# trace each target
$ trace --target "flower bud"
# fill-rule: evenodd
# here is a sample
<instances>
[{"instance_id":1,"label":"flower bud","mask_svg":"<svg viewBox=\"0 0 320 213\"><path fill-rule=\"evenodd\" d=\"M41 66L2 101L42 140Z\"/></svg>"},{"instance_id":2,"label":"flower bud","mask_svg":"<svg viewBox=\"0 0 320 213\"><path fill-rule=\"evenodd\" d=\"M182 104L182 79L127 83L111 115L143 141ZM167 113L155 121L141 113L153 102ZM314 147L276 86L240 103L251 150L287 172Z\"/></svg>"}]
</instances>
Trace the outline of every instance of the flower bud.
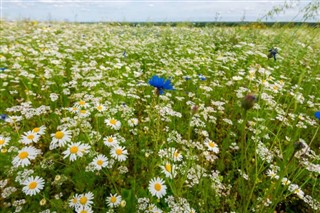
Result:
<instances>
[{"instance_id":1,"label":"flower bud","mask_svg":"<svg viewBox=\"0 0 320 213\"><path fill-rule=\"evenodd\" d=\"M255 96L256 95L251 94L247 94L249 95L246 95L242 101L241 106L246 110L248 110L252 108L257 99Z\"/></svg>"}]
</instances>

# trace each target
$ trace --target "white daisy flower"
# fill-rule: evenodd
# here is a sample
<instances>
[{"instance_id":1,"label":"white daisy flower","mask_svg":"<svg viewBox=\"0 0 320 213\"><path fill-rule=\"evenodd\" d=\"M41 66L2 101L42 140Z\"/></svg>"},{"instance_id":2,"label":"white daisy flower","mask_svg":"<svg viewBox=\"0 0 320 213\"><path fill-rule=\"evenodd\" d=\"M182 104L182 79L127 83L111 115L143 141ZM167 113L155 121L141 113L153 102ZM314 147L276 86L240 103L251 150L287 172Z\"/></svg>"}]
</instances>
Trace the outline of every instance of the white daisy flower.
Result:
<instances>
[{"instance_id":1,"label":"white daisy flower","mask_svg":"<svg viewBox=\"0 0 320 213\"><path fill-rule=\"evenodd\" d=\"M37 155L41 153L41 150L37 149L32 146L28 146L30 147L25 147L20 150L18 155L13 159L12 164L16 167L21 166L23 167L31 164L30 160L31 160L35 159Z\"/></svg>"},{"instance_id":2,"label":"white daisy flower","mask_svg":"<svg viewBox=\"0 0 320 213\"><path fill-rule=\"evenodd\" d=\"M207 145L208 150L213 152L217 154L219 153L219 149L217 144L211 140L207 138L204 143L205 143L206 147Z\"/></svg>"},{"instance_id":3,"label":"white daisy flower","mask_svg":"<svg viewBox=\"0 0 320 213\"><path fill-rule=\"evenodd\" d=\"M128 120L128 125L131 127L137 126L138 124L138 119L136 118L132 118Z\"/></svg>"},{"instance_id":4,"label":"white daisy flower","mask_svg":"<svg viewBox=\"0 0 320 213\"><path fill-rule=\"evenodd\" d=\"M176 172L176 167L175 165L168 162L166 162L164 166L160 166L162 170L162 171L166 176L167 178L171 178L175 177L177 173Z\"/></svg>"},{"instance_id":5,"label":"white daisy flower","mask_svg":"<svg viewBox=\"0 0 320 213\"><path fill-rule=\"evenodd\" d=\"M84 110L79 110L78 112L80 117L88 117L90 114L89 110L86 110L82 109Z\"/></svg>"},{"instance_id":6,"label":"white daisy flower","mask_svg":"<svg viewBox=\"0 0 320 213\"><path fill-rule=\"evenodd\" d=\"M40 177L36 176L37 177L30 177L25 180L22 184L23 185L25 185L22 190L26 195L30 195L31 196L35 195L41 191L44 187L44 179Z\"/></svg>"},{"instance_id":7,"label":"white daisy flower","mask_svg":"<svg viewBox=\"0 0 320 213\"><path fill-rule=\"evenodd\" d=\"M90 148L90 146L86 144L82 144L80 142L74 143L69 144L68 149L62 153L65 155L63 158L66 158L70 156L70 161L73 161L77 159L77 157L82 157L84 153L88 153Z\"/></svg>"},{"instance_id":8,"label":"white daisy flower","mask_svg":"<svg viewBox=\"0 0 320 213\"><path fill-rule=\"evenodd\" d=\"M35 133L32 131L27 131L29 132L25 132L23 136L22 135L21 140L20 142L26 145L31 144L33 142L37 143L39 141L40 137L40 135L36 133Z\"/></svg>"},{"instance_id":9,"label":"white daisy flower","mask_svg":"<svg viewBox=\"0 0 320 213\"><path fill-rule=\"evenodd\" d=\"M109 119L105 119L105 121L106 125L111 127L112 128L116 130L119 130L121 126L121 122L113 118Z\"/></svg>"},{"instance_id":10,"label":"white daisy flower","mask_svg":"<svg viewBox=\"0 0 320 213\"><path fill-rule=\"evenodd\" d=\"M32 130L32 132L38 134L38 135L42 135L45 134L46 127L44 126L39 126L41 127L37 127Z\"/></svg>"},{"instance_id":11,"label":"white daisy flower","mask_svg":"<svg viewBox=\"0 0 320 213\"><path fill-rule=\"evenodd\" d=\"M128 154L127 150L123 147L119 146L114 146L116 147L113 147L110 151L111 156L121 162L121 161L125 161L127 158L127 154Z\"/></svg>"},{"instance_id":12,"label":"white daisy flower","mask_svg":"<svg viewBox=\"0 0 320 213\"><path fill-rule=\"evenodd\" d=\"M182 155L177 149L173 148L171 148L170 151L171 151L171 155L173 159L174 162L181 161L183 160L183 156Z\"/></svg>"},{"instance_id":13,"label":"white daisy flower","mask_svg":"<svg viewBox=\"0 0 320 213\"><path fill-rule=\"evenodd\" d=\"M109 207L111 207L111 208L119 206L122 199L121 195L117 195L117 193L113 195L111 193L110 196L106 198L106 201Z\"/></svg>"},{"instance_id":14,"label":"white daisy flower","mask_svg":"<svg viewBox=\"0 0 320 213\"><path fill-rule=\"evenodd\" d=\"M100 170L108 165L108 159L105 155L99 154L98 156L94 158L92 164L94 165L95 169Z\"/></svg>"},{"instance_id":15,"label":"white daisy flower","mask_svg":"<svg viewBox=\"0 0 320 213\"><path fill-rule=\"evenodd\" d=\"M69 207L76 208L80 205L79 201L80 199L78 194L75 194L71 199L70 201L69 199Z\"/></svg>"},{"instance_id":16,"label":"white daisy flower","mask_svg":"<svg viewBox=\"0 0 320 213\"><path fill-rule=\"evenodd\" d=\"M104 144L109 147L112 147L118 145L118 141L116 137L114 136L107 136L109 137L105 137L104 140Z\"/></svg>"},{"instance_id":17,"label":"white daisy flower","mask_svg":"<svg viewBox=\"0 0 320 213\"><path fill-rule=\"evenodd\" d=\"M90 106L86 101L82 100L78 101L80 102L75 103L75 105L76 107L87 108Z\"/></svg>"},{"instance_id":18,"label":"white daisy flower","mask_svg":"<svg viewBox=\"0 0 320 213\"><path fill-rule=\"evenodd\" d=\"M60 131L58 131L55 133L51 134L52 138L51 144L50 145L55 148L59 146L59 147L63 147L66 143L71 141L71 132L68 130L64 129Z\"/></svg>"},{"instance_id":19,"label":"white daisy flower","mask_svg":"<svg viewBox=\"0 0 320 213\"><path fill-rule=\"evenodd\" d=\"M105 106L101 104L98 104L94 107L100 112L102 112L106 110L106 107Z\"/></svg>"},{"instance_id":20,"label":"white daisy flower","mask_svg":"<svg viewBox=\"0 0 320 213\"><path fill-rule=\"evenodd\" d=\"M93 204L94 194L91 192L87 192L89 193L81 194L79 196L79 204L82 206L87 207L91 207L91 204Z\"/></svg>"},{"instance_id":21,"label":"white daisy flower","mask_svg":"<svg viewBox=\"0 0 320 213\"><path fill-rule=\"evenodd\" d=\"M73 107L68 108L68 112L69 111L76 114L80 111L78 107L75 106Z\"/></svg>"},{"instance_id":22,"label":"white daisy flower","mask_svg":"<svg viewBox=\"0 0 320 213\"><path fill-rule=\"evenodd\" d=\"M87 206L81 206L75 210L77 211L75 212L80 213L93 213L93 209L92 211L91 207Z\"/></svg>"},{"instance_id":23,"label":"white daisy flower","mask_svg":"<svg viewBox=\"0 0 320 213\"><path fill-rule=\"evenodd\" d=\"M149 181L149 186L148 188L150 192L153 196L155 196L159 199L165 195L166 194L166 190L167 188L165 184L164 186L164 182L161 178L157 177L158 178L151 179L150 183Z\"/></svg>"},{"instance_id":24,"label":"white daisy flower","mask_svg":"<svg viewBox=\"0 0 320 213\"><path fill-rule=\"evenodd\" d=\"M8 144L11 139L11 137L5 137L1 135L0 136L0 149L1 149L7 145L8 145Z\"/></svg>"}]
</instances>

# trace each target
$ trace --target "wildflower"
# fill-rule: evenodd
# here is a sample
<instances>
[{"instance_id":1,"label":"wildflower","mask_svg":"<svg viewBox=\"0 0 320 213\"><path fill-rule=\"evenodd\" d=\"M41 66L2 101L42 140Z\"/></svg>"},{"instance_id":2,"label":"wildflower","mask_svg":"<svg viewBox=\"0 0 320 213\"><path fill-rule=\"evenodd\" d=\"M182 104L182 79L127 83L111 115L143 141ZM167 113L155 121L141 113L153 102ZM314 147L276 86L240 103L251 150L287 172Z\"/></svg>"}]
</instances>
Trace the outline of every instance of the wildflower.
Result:
<instances>
[{"instance_id":1,"label":"wildflower","mask_svg":"<svg viewBox=\"0 0 320 213\"><path fill-rule=\"evenodd\" d=\"M268 59L269 59L273 57L275 62L276 60L276 55L278 52L277 48L272 48L269 50Z\"/></svg>"},{"instance_id":2,"label":"wildflower","mask_svg":"<svg viewBox=\"0 0 320 213\"><path fill-rule=\"evenodd\" d=\"M46 204L46 199L44 198L42 200L41 199L39 203L42 207L43 206Z\"/></svg>"},{"instance_id":3,"label":"wildflower","mask_svg":"<svg viewBox=\"0 0 320 213\"><path fill-rule=\"evenodd\" d=\"M120 203L122 199L120 195L117 195L117 193L113 195L111 193L109 197L107 197L106 201L109 207L115 207L119 206Z\"/></svg>"},{"instance_id":4,"label":"wildflower","mask_svg":"<svg viewBox=\"0 0 320 213\"><path fill-rule=\"evenodd\" d=\"M198 76L200 80L205 81L206 79L206 77L201 74L198 75Z\"/></svg>"},{"instance_id":5,"label":"wildflower","mask_svg":"<svg viewBox=\"0 0 320 213\"><path fill-rule=\"evenodd\" d=\"M174 162L178 161L182 161L183 157L182 155L177 149L173 148L171 150L171 154L174 161Z\"/></svg>"},{"instance_id":6,"label":"wildflower","mask_svg":"<svg viewBox=\"0 0 320 213\"><path fill-rule=\"evenodd\" d=\"M30 195L32 196L40 192L44 187L44 179L40 177L36 176L34 179L34 177L30 177L25 180L22 184L25 185L22 190L26 195Z\"/></svg>"},{"instance_id":7,"label":"wildflower","mask_svg":"<svg viewBox=\"0 0 320 213\"><path fill-rule=\"evenodd\" d=\"M118 141L116 137L112 136L107 136L109 137L104 138L104 144L109 147L112 147L118 145Z\"/></svg>"},{"instance_id":8,"label":"wildflower","mask_svg":"<svg viewBox=\"0 0 320 213\"><path fill-rule=\"evenodd\" d=\"M8 145L9 141L10 141L11 137L4 137L0 135L0 149L1 149L7 145Z\"/></svg>"},{"instance_id":9,"label":"wildflower","mask_svg":"<svg viewBox=\"0 0 320 213\"><path fill-rule=\"evenodd\" d=\"M128 120L128 125L131 127L137 126L138 124L138 119L136 118L132 118Z\"/></svg>"},{"instance_id":10,"label":"wildflower","mask_svg":"<svg viewBox=\"0 0 320 213\"><path fill-rule=\"evenodd\" d=\"M162 170L162 174L163 173L167 176L165 177L172 178L176 176L176 167L175 165L168 162L166 162L164 166L160 166Z\"/></svg>"},{"instance_id":11,"label":"wildflower","mask_svg":"<svg viewBox=\"0 0 320 213\"><path fill-rule=\"evenodd\" d=\"M6 119L9 117L5 114L1 114L0 117L1 120L6 121Z\"/></svg>"},{"instance_id":12,"label":"wildflower","mask_svg":"<svg viewBox=\"0 0 320 213\"><path fill-rule=\"evenodd\" d=\"M102 112L106 110L106 107L105 106L101 104L97 104L95 108L100 112Z\"/></svg>"},{"instance_id":13,"label":"wildflower","mask_svg":"<svg viewBox=\"0 0 320 213\"><path fill-rule=\"evenodd\" d=\"M94 194L91 192L87 192L89 193L81 194L80 194L78 198L78 203L79 201L80 206L85 207L91 207L91 205L93 202Z\"/></svg>"},{"instance_id":14,"label":"wildflower","mask_svg":"<svg viewBox=\"0 0 320 213\"><path fill-rule=\"evenodd\" d=\"M109 126L115 130L119 130L121 126L121 122L113 118L109 119L106 119L105 122L107 126Z\"/></svg>"},{"instance_id":15,"label":"wildflower","mask_svg":"<svg viewBox=\"0 0 320 213\"><path fill-rule=\"evenodd\" d=\"M75 208L80 205L79 200L80 199L78 194L75 194L69 202L69 206Z\"/></svg>"},{"instance_id":16,"label":"wildflower","mask_svg":"<svg viewBox=\"0 0 320 213\"><path fill-rule=\"evenodd\" d=\"M165 184L164 186L164 182L161 178L157 177L158 178L151 179L150 183L149 181L149 186L148 188L150 192L153 196L155 196L159 199L165 195L166 194L166 190L167 188Z\"/></svg>"},{"instance_id":17,"label":"wildflower","mask_svg":"<svg viewBox=\"0 0 320 213\"><path fill-rule=\"evenodd\" d=\"M37 143L39 141L40 137L41 136L37 134L32 131L29 131L25 133L24 134L22 137L21 140L22 143L27 145L28 144L32 143L33 142Z\"/></svg>"},{"instance_id":18,"label":"wildflower","mask_svg":"<svg viewBox=\"0 0 320 213\"><path fill-rule=\"evenodd\" d=\"M219 149L217 144L209 139L206 139L205 142L206 147L207 145L208 150L213 152L217 154L219 153Z\"/></svg>"},{"instance_id":19,"label":"wildflower","mask_svg":"<svg viewBox=\"0 0 320 213\"><path fill-rule=\"evenodd\" d=\"M110 152L111 152L111 156L121 162L121 161L125 161L127 158L127 154L128 154L127 150L123 147L120 146L116 146L112 148Z\"/></svg>"},{"instance_id":20,"label":"wildflower","mask_svg":"<svg viewBox=\"0 0 320 213\"><path fill-rule=\"evenodd\" d=\"M318 111L314 113L315 117L320 120L320 111Z\"/></svg>"},{"instance_id":21,"label":"wildflower","mask_svg":"<svg viewBox=\"0 0 320 213\"><path fill-rule=\"evenodd\" d=\"M69 145L67 150L62 153L66 156L63 157L66 158L70 156L70 161L73 161L77 159L77 157L82 157L84 153L87 153L90 148L90 146L86 144L82 144L79 142L75 143L72 143Z\"/></svg>"},{"instance_id":22,"label":"wildflower","mask_svg":"<svg viewBox=\"0 0 320 213\"><path fill-rule=\"evenodd\" d=\"M291 181L287 178L284 177L284 179L283 177L281 181L283 185L287 186L291 184Z\"/></svg>"},{"instance_id":23,"label":"wildflower","mask_svg":"<svg viewBox=\"0 0 320 213\"><path fill-rule=\"evenodd\" d=\"M256 97L252 94L247 94L249 95L246 95L242 101L242 107L246 110L247 110L251 109L256 101Z\"/></svg>"},{"instance_id":24,"label":"wildflower","mask_svg":"<svg viewBox=\"0 0 320 213\"><path fill-rule=\"evenodd\" d=\"M78 101L80 102L75 103L75 106L78 107L88 108L89 106L89 104L83 100Z\"/></svg>"},{"instance_id":25,"label":"wildflower","mask_svg":"<svg viewBox=\"0 0 320 213\"><path fill-rule=\"evenodd\" d=\"M159 96L160 95L164 94L164 90L173 90L173 87L170 80L166 80L163 78L161 78L155 75L156 76L154 76L149 80L149 84L157 89L156 92Z\"/></svg>"},{"instance_id":26,"label":"wildflower","mask_svg":"<svg viewBox=\"0 0 320 213\"><path fill-rule=\"evenodd\" d=\"M87 206L81 206L77 208L76 211L78 213L93 213L93 209L92 211L91 207Z\"/></svg>"},{"instance_id":27,"label":"wildflower","mask_svg":"<svg viewBox=\"0 0 320 213\"><path fill-rule=\"evenodd\" d=\"M98 155L98 156L93 159L93 163L95 167L95 169L100 170L108 165L108 160L106 156L101 154Z\"/></svg>"},{"instance_id":28,"label":"wildflower","mask_svg":"<svg viewBox=\"0 0 320 213\"><path fill-rule=\"evenodd\" d=\"M32 130L32 132L38 134L39 135L43 135L45 133L46 127L44 126L39 126L41 127L37 127Z\"/></svg>"},{"instance_id":29,"label":"wildflower","mask_svg":"<svg viewBox=\"0 0 320 213\"><path fill-rule=\"evenodd\" d=\"M79 110L78 112L80 117L88 117L90 114L91 113L87 110L81 109L83 110Z\"/></svg>"},{"instance_id":30,"label":"wildflower","mask_svg":"<svg viewBox=\"0 0 320 213\"><path fill-rule=\"evenodd\" d=\"M28 165L32 163L29 161L35 159L37 155L41 153L41 151L37 149L32 146L28 146L30 147L25 147L20 150L18 155L13 159L12 164L16 167L20 166L21 165L23 167Z\"/></svg>"},{"instance_id":31,"label":"wildflower","mask_svg":"<svg viewBox=\"0 0 320 213\"><path fill-rule=\"evenodd\" d=\"M120 203L121 208L122 207L125 207L126 205L126 201L124 200L123 199Z\"/></svg>"},{"instance_id":32,"label":"wildflower","mask_svg":"<svg viewBox=\"0 0 320 213\"><path fill-rule=\"evenodd\" d=\"M57 146L61 147L65 145L66 143L71 141L71 132L65 129L64 129L60 131L58 131L55 133L51 134L52 138L51 145L54 146L55 149Z\"/></svg>"}]
</instances>

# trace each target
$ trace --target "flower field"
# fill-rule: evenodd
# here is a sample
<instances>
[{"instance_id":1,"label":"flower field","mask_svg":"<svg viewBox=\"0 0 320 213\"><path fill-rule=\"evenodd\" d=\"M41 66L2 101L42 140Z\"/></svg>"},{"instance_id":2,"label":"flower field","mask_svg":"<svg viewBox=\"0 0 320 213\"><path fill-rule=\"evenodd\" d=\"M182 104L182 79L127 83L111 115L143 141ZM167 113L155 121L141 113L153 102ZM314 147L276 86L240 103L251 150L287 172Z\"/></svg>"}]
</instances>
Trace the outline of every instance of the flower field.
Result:
<instances>
[{"instance_id":1,"label":"flower field","mask_svg":"<svg viewBox=\"0 0 320 213\"><path fill-rule=\"evenodd\" d=\"M19 22L7 22L1 21L0 82L1 86L0 125L0 212L39 212L43 213L58 212L163 212L182 213L207 212L320 212L320 204L320 31L318 27L302 26L277 26L265 27L257 25L226 27L222 26L194 27L187 25L175 26L123 25L98 23L89 24Z\"/></svg>"}]
</instances>

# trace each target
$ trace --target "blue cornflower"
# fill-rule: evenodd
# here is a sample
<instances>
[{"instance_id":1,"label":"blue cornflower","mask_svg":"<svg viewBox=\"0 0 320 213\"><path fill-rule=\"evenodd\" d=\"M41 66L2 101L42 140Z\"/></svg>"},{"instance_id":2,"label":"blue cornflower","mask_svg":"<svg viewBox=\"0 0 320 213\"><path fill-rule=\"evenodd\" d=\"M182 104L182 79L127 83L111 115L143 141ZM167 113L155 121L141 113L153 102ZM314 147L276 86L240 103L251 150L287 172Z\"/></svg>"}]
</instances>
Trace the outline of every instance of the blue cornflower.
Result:
<instances>
[{"instance_id":1,"label":"blue cornflower","mask_svg":"<svg viewBox=\"0 0 320 213\"><path fill-rule=\"evenodd\" d=\"M320 120L320 111L316 111L318 112L314 112L316 113L314 114L316 118Z\"/></svg>"},{"instance_id":2,"label":"blue cornflower","mask_svg":"<svg viewBox=\"0 0 320 213\"><path fill-rule=\"evenodd\" d=\"M127 56L126 49L125 51L124 49L123 55L126 59Z\"/></svg>"},{"instance_id":3,"label":"blue cornflower","mask_svg":"<svg viewBox=\"0 0 320 213\"><path fill-rule=\"evenodd\" d=\"M278 52L277 48L272 48L269 50L268 59L273 57L275 62L276 60L276 55Z\"/></svg>"},{"instance_id":4,"label":"blue cornflower","mask_svg":"<svg viewBox=\"0 0 320 213\"><path fill-rule=\"evenodd\" d=\"M174 90L173 86L172 85L170 80L167 80L163 78L161 78L155 75L156 76L151 76L153 77L149 80L149 84L157 89L157 94L160 95L164 94L164 90Z\"/></svg>"},{"instance_id":5,"label":"blue cornflower","mask_svg":"<svg viewBox=\"0 0 320 213\"><path fill-rule=\"evenodd\" d=\"M206 77L201 74L198 75L199 78L201 78L199 79L203 81L206 80Z\"/></svg>"},{"instance_id":6,"label":"blue cornflower","mask_svg":"<svg viewBox=\"0 0 320 213\"><path fill-rule=\"evenodd\" d=\"M1 114L0 117L0 119L5 121L8 116L5 114Z\"/></svg>"},{"instance_id":7,"label":"blue cornflower","mask_svg":"<svg viewBox=\"0 0 320 213\"><path fill-rule=\"evenodd\" d=\"M192 79L188 76L184 77L185 80L189 80Z\"/></svg>"},{"instance_id":8,"label":"blue cornflower","mask_svg":"<svg viewBox=\"0 0 320 213\"><path fill-rule=\"evenodd\" d=\"M3 67L1 68L0 69L2 71L3 71L7 69L8 68Z\"/></svg>"}]
</instances>

